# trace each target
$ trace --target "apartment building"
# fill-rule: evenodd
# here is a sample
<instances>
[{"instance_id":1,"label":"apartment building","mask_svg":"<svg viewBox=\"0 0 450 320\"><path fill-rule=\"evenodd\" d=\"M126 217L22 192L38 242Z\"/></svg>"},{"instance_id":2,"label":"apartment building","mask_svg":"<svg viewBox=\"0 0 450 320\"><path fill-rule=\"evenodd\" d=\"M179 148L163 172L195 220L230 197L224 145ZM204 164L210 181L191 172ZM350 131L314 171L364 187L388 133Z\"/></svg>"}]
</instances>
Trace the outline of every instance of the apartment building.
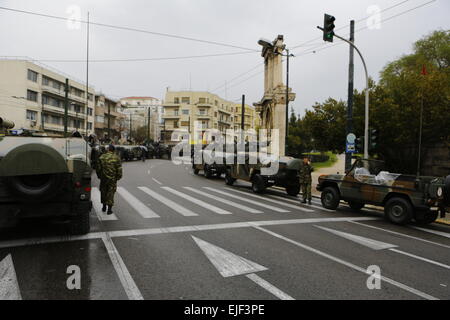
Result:
<instances>
[{"instance_id":1,"label":"apartment building","mask_svg":"<svg viewBox=\"0 0 450 320\"><path fill-rule=\"evenodd\" d=\"M120 112L120 102L116 100L112 99L108 97L103 94L97 94L95 97L95 133L100 141L105 142L112 141L110 142L119 143L123 137L122 136L126 126L126 115Z\"/></svg>"},{"instance_id":2,"label":"apartment building","mask_svg":"<svg viewBox=\"0 0 450 320\"><path fill-rule=\"evenodd\" d=\"M17 129L40 130L55 136L62 135L64 131L65 93L65 83L67 76L52 70L48 67L26 60L14 60L2 59L0 63L0 115L14 121ZM95 93L93 88L89 87L86 98L86 85L69 77L68 131L77 130L89 134L94 133L94 123Z\"/></svg>"},{"instance_id":3,"label":"apartment building","mask_svg":"<svg viewBox=\"0 0 450 320\"><path fill-rule=\"evenodd\" d=\"M191 133L194 129L195 122L198 121L202 129L216 129L225 134L227 129L234 129L235 118L235 104L209 92L193 91L167 91L165 97L163 104L163 119L164 123L162 136L164 141L169 144L173 144L177 142L171 140L172 133L176 130L184 130Z\"/></svg>"},{"instance_id":4,"label":"apartment building","mask_svg":"<svg viewBox=\"0 0 450 320\"><path fill-rule=\"evenodd\" d=\"M244 115L244 130L255 129L260 128L260 117L258 112L256 112L255 108L256 107L245 104ZM236 104L235 107L235 114L234 118L235 122L234 125L234 129L237 130L241 128L242 120L242 105L240 104Z\"/></svg>"},{"instance_id":5,"label":"apartment building","mask_svg":"<svg viewBox=\"0 0 450 320\"><path fill-rule=\"evenodd\" d=\"M125 134L129 137L130 124L133 131L141 127L146 127L148 124L150 115L150 138L154 141L159 141L161 136L162 110L161 100L150 96L131 96L131 97L120 98L121 111L126 115L128 124L125 128Z\"/></svg>"}]
</instances>

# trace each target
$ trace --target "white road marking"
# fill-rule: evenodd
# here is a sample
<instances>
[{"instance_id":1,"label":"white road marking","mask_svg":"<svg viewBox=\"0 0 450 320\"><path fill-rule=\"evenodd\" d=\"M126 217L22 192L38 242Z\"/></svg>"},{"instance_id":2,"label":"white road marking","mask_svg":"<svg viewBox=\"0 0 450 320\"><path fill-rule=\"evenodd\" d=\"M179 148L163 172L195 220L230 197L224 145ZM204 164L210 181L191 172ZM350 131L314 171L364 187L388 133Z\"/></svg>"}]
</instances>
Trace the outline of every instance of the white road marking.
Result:
<instances>
[{"instance_id":1,"label":"white road marking","mask_svg":"<svg viewBox=\"0 0 450 320\"><path fill-rule=\"evenodd\" d=\"M251 213L262 213L262 211L257 210L244 205L229 201L229 200L212 195L196 189L191 187L183 187L186 189L199 194L203 196L214 200L225 204L231 206L235 207L244 211L250 212Z\"/></svg>"},{"instance_id":2,"label":"white road marking","mask_svg":"<svg viewBox=\"0 0 450 320\"><path fill-rule=\"evenodd\" d=\"M174 194L191 202L197 205L212 211L218 214L232 214L232 212L227 211L221 208L214 206L203 201L176 190L169 187L162 187L162 189L166 190Z\"/></svg>"},{"instance_id":3,"label":"white road marking","mask_svg":"<svg viewBox=\"0 0 450 320\"><path fill-rule=\"evenodd\" d=\"M374 229L397 235L416 240L426 243L434 245L439 246L450 249L450 246L435 242L423 239L405 234L402 233L389 230L378 227L373 226L366 224L361 223L354 221L348 221L351 223Z\"/></svg>"},{"instance_id":4,"label":"white road marking","mask_svg":"<svg viewBox=\"0 0 450 320\"><path fill-rule=\"evenodd\" d=\"M208 187L204 187L204 188L227 196L232 198L239 199L239 200L254 204L255 205L262 207L278 212L282 212L285 213L290 211L283 209L282 209L256 201L251 200L243 197L232 194L229 193L218 189Z\"/></svg>"},{"instance_id":5,"label":"white road marking","mask_svg":"<svg viewBox=\"0 0 450 320\"><path fill-rule=\"evenodd\" d=\"M156 179L154 178L152 178L153 181L160 185L162 185L162 183Z\"/></svg>"},{"instance_id":6,"label":"white road marking","mask_svg":"<svg viewBox=\"0 0 450 320\"><path fill-rule=\"evenodd\" d=\"M135 283L124 262L123 261L112 240L108 233L104 233L102 236L102 240L106 248L111 261L115 270L126 293L129 300L143 300L143 296Z\"/></svg>"},{"instance_id":7,"label":"white road marking","mask_svg":"<svg viewBox=\"0 0 450 320\"><path fill-rule=\"evenodd\" d=\"M246 192L230 188L225 189L228 190L242 194L244 194L247 196L260 199L283 206L302 211L307 212L314 212L314 210L309 209L302 207L299 205L292 205L282 201L276 200L270 197L270 198L262 196L257 195L249 192Z\"/></svg>"},{"instance_id":8,"label":"white road marking","mask_svg":"<svg viewBox=\"0 0 450 320\"><path fill-rule=\"evenodd\" d=\"M155 192L147 187L139 187L137 188L141 190L155 199L161 202L172 209L184 216L197 216L199 215L190 210L161 195Z\"/></svg>"},{"instance_id":9,"label":"white road marking","mask_svg":"<svg viewBox=\"0 0 450 320\"><path fill-rule=\"evenodd\" d=\"M196 237L191 236L196 243L206 256L209 260L215 267L220 274L224 277L231 277L246 274L267 270L267 268L247 259L230 252L217 246Z\"/></svg>"},{"instance_id":10,"label":"white road marking","mask_svg":"<svg viewBox=\"0 0 450 320\"><path fill-rule=\"evenodd\" d=\"M399 246L379 241L364 237L355 235L348 233L320 226L314 225L318 228L336 235L357 243L364 246L368 247L374 250L380 250L394 248Z\"/></svg>"},{"instance_id":11,"label":"white road marking","mask_svg":"<svg viewBox=\"0 0 450 320\"><path fill-rule=\"evenodd\" d=\"M245 276L250 279L260 286L268 291L281 300L295 300L294 298L285 293L268 282L257 275L255 274L249 274Z\"/></svg>"},{"instance_id":12,"label":"white road marking","mask_svg":"<svg viewBox=\"0 0 450 320\"><path fill-rule=\"evenodd\" d=\"M443 232L435 230L424 228L413 226L411 226L412 228L426 232L441 236L448 238L450 238L450 233Z\"/></svg>"},{"instance_id":13,"label":"white road marking","mask_svg":"<svg viewBox=\"0 0 450 320\"><path fill-rule=\"evenodd\" d=\"M97 216L100 221L105 221L118 220L117 216L114 214L108 215L104 212L102 211L101 194L98 188L94 187L93 187L91 191L91 198L93 205L94 210Z\"/></svg>"},{"instance_id":14,"label":"white road marking","mask_svg":"<svg viewBox=\"0 0 450 320\"><path fill-rule=\"evenodd\" d=\"M442 267L448 269L450 269L450 266L427 258L422 257L409 253L400 250L394 249L388 249L391 251L404 255L420 260L426 262Z\"/></svg>"},{"instance_id":15,"label":"white road marking","mask_svg":"<svg viewBox=\"0 0 450 320\"><path fill-rule=\"evenodd\" d=\"M228 251L196 237L192 236L193 239L209 260L223 277L232 277L246 274L249 279L250 279L263 288L283 300L294 300L294 299L255 274L254 272L269 270L267 268L247 259L237 255Z\"/></svg>"},{"instance_id":16,"label":"white road marking","mask_svg":"<svg viewBox=\"0 0 450 320\"><path fill-rule=\"evenodd\" d=\"M120 195L127 201L129 205L135 209L143 218L159 218L160 216L158 215L139 200L125 189L122 187L118 187L117 190Z\"/></svg>"},{"instance_id":17,"label":"white road marking","mask_svg":"<svg viewBox=\"0 0 450 320\"><path fill-rule=\"evenodd\" d=\"M254 227L257 229L273 236L295 245L304 249L311 252L338 263L365 274L368 274L366 269L358 266L346 261L306 245L294 240L288 238L264 228L260 227ZM425 299L432 300L439 300L439 299L416 289L403 284L391 279L384 276L380 276L382 280L392 285L416 295Z\"/></svg>"},{"instance_id":18,"label":"white road marking","mask_svg":"<svg viewBox=\"0 0 450 320\"><path fill-rule=\"evenodd\" d=\"M307 206L310 207L321 210L329 212L331 212L335 213L336 211L337 210L332 210L324 208L325 207L317 206L312 204ZM305 205L307 204L302 204L300 199L296 200L284 197L283 196L283 201L286 201L300 205ZM271 198L276 198L276 196L269 194L266 195ZM313 212L315 211L313 210L309 210ZM314 202L315 201L311 202L314 203Z\"/></svg>"},{"instance_id":19,"label":"white road marking","mask_svg":"<svg viewBox=\"0 0 450 320\"><path fill-rule=\"evenodd\" d=\"M22 300L21 292L19 287L15 270L11 254L8 254L0 263L0 301L9 300Z\"/></svg>"},{"instance_id":20,"label":"white road marking","mask_svg":"<svg viewBox=\"0 0 450 320\"><path fill-rule=\"evenodd\" d=\"M172 233L191 232L209 230L218 230L240 228L247 228L257 226L284 225L295 224L302 224L328 222L343 222L379 220L380 219L369 217L344 217L342 218L319 218L297 219L269 220L262 221L225 223L217 224L196 225L161 228L152 228L129 230L110 231L109 234L111 238L120 237L129 237L146 235L165 234ZM0 248L7 248L54 243L70 242L75 241L101 239L105 232L94 232L85 235L77 236L67 236L55 237L35 238L1 241L0 242Z\"/></svg>"}]
</instances>

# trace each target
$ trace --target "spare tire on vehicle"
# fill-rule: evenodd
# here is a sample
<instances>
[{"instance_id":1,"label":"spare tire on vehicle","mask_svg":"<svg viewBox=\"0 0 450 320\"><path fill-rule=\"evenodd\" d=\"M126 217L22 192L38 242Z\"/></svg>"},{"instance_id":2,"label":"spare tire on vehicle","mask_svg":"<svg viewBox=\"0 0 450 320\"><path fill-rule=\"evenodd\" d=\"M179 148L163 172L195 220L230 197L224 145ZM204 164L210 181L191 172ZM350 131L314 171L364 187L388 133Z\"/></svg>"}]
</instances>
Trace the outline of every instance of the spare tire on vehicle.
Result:
<instances>
[{"instance_id":1,"label":"spare tire on vehicle","mask_svg":"<svg viewBox=\"0 0 450 320\"><path fill-rule=\"evenodd\" d=\"M64 178L62 174L42 174L40 175L32 175L16 176L7 178L7 184L10 192L19 197L23 200L31 202L39 202L46 201L56 196L62 185Z\"/></svg>"}]
</instances>

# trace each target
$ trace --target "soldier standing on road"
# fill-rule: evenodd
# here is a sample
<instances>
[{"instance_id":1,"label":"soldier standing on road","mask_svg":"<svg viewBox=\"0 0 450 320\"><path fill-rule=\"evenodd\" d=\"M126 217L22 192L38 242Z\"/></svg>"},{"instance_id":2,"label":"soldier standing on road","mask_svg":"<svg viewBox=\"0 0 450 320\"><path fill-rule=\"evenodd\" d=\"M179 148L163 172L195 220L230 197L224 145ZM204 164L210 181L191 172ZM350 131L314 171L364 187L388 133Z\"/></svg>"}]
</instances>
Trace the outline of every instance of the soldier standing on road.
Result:
<instances>
[{"instance_id":1,"label":"soldier standing on road","mask_svg":"<svg viewBox=\"0 0 450 320\"><path fill-rule=\"evenodd\" d=\"M306 203L307 199L308 200L308 204L311 204L311 191L312 179L311 174L314 170L308 158L306 156L303 160L303 163L300 169L300 183L303 195L303 199L302 203Z\"/></svg>"},{"instance_id":2,"label":"soldier standing on road","mask_svg":"<svg viewBox=\"0 0 450 320\"><path fill-rule=\"evenodd\" d=\"M122 169L121 162L118 156L114 152L116 148L112 145L108 145L107 152L100 156L97 166L97 176L101 181L100 185L101 197L101 201L103 205L102 211L104 212L107 210L108 215L112 214L112 207L114 204L114 195L116 191L117 187L117 181L122 178Z\"/></svg>"}]
</instances>

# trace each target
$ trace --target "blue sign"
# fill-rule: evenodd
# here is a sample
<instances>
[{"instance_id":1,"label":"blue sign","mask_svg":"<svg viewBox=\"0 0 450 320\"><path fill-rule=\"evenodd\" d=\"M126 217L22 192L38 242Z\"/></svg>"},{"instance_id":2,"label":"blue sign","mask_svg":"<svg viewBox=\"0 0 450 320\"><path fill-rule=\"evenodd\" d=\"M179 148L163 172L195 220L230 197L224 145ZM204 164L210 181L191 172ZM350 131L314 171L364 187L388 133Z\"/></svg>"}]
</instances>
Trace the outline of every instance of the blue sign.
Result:
<instances>
[{"instance_id":1,"label":"blue sign","mask_svg":"<svg viewBox=\"0 0 450 320\"><path fill-rule=\"evenodd\" d=\"M346 153L356 153L355 143L351 143L347 142L346 145Z\"/></svg>"}]
</instances>

